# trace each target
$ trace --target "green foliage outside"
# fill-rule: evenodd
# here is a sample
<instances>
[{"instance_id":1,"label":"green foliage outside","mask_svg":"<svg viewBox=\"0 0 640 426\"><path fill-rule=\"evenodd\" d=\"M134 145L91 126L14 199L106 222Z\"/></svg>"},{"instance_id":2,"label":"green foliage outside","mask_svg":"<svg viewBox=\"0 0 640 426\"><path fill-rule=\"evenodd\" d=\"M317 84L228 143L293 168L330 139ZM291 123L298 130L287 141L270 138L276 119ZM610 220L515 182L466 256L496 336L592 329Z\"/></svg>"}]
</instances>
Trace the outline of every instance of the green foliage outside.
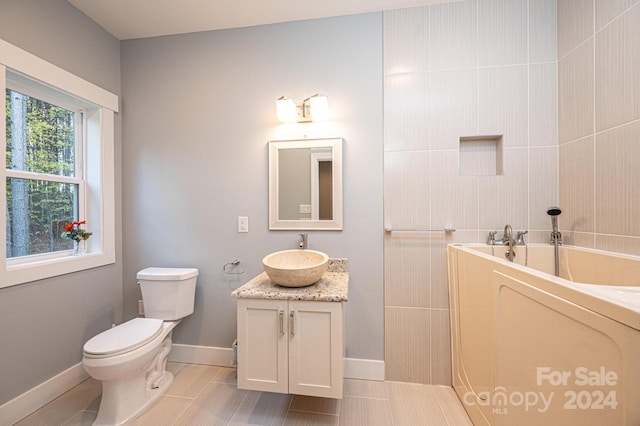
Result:
<instances>
[{"instance_id":1,"label":"green foliage outside","mask_svg":"<svg viewBox=\"0 0 640 426\"><path fill-rule=\"evenodd\" d=\"M60 237L65 224L77 218L77 185L73 184L53 182L40 179L27 179L7 178L7 258L12 257L58 251L72 248L72 242ZM25 164L13 164L13 155L19 149L13 142L11 129L12 123L10 90L6 92L6 168L62 176L74 176L75 152L74 127L75 113L31 97L26 96L26 140L14 142L22 145ZM26 203L28 212L27 217L23 214L15 214L13 208L20 203ZM15 249L28 240L28 249ZM13 188L26 184L26 190L17 191ZM22 240L22 244L15 243Z\"/></svg>"}]
</instances>

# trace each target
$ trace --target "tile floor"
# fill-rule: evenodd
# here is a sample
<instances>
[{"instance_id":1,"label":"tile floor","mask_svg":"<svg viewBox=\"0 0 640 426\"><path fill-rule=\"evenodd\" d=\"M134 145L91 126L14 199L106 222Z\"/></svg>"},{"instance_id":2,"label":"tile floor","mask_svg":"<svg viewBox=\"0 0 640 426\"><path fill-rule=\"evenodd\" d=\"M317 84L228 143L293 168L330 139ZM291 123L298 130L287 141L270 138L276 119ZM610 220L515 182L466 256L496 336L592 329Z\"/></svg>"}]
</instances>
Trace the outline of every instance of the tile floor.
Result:
<instances>
[{"instance_id":1,"label":"tile floor","mask_svg":"<svg viewBox=\"0 0 640 426\"><path fill-rule=\"evenodd\" d=\"M167 368L175 374L174 382L165 395L130 425L140 426L187 425L333 425L368 426L453 425L457 426L472 425L452 388L441 386L345 379L343 400L339 400L240 390L236 388L236 370L231 368L189 364L168 363ZM88 379L45 406L19 422L16 426L90 425L95 420L100 401L101 389L100 383L92 379Z\"/></svg>"}]
</instances>

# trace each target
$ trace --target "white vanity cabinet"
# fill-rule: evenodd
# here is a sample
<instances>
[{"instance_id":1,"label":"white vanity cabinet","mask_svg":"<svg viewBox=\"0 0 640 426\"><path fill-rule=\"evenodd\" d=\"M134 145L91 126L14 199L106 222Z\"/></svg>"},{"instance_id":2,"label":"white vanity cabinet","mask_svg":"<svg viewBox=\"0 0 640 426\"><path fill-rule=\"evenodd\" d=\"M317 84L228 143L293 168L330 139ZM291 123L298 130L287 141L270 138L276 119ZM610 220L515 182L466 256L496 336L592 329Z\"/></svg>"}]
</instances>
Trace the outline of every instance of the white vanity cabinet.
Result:
<instances>
[{"instance_id":1,"label":"white vanity cabinet","mask_svg":"<svg viewBox=\"0 0 640 426\"><path fill-rule=\"evenodd\" d=\"M334 398L341 398L343 385L344 329L344 301L321 301L238 298L237 303L238 338L238 388L262 391Z\"/></svg>"},{"instance_id":2,"label":"white vanity cabinet","mask_svg":"<svg viewBox=\"0 0 640 426\"><path fill-rule=\"evenodd\" d=\"M349 273L346 259L329 259L328 269L318 282L309 286L297 288L281 287L272 282L264 271L231 293L237 300L238 388L251 390L333 398L342 398L345 345L345 309L348 298Z\"/></svg>"}]
</instances>

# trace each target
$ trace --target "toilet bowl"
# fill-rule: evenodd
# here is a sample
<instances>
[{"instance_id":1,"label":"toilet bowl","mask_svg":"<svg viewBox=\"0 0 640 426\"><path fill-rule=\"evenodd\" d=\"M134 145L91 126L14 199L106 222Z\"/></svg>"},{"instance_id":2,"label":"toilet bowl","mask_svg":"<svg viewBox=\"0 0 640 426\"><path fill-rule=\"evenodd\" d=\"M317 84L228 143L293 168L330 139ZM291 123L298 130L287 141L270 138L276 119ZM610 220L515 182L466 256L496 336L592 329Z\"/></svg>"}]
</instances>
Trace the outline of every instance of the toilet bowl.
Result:
<instances>
[{"instance_id":1,"label":"toilet bowl","mask_svg":"<svg viewBox=\"0 0 640 426\"><path fill-rule=\"evenodd\" d=\"M195 295L195 283L198 271L193 268L148 268L139 272L137 276L141 287L147 318L135 318L105 331L87 341L83 348L83 366L91 377L102 382L102 397L98 414L94 425L122 425L138 416L166 391L173 381L173 375L166 370L166 361L172 345L172 331L182 318L191 314L193 310Z\"/></svg>"}]
</instances>

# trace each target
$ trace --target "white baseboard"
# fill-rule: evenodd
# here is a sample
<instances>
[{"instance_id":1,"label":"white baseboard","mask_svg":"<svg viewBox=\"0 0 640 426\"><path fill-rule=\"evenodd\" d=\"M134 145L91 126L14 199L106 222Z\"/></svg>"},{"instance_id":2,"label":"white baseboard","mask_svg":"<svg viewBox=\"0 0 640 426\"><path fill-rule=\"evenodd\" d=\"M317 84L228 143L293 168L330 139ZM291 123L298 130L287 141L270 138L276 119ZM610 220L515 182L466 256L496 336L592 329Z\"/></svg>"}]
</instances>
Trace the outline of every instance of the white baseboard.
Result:
<instances>
[{"instance_id":1,"label":"white baseboard","mask_svg":"<svg viewBox=\"0 0 640 426\"><path fill-rule=\"evenodd\" d=\"M351 358L344 358L344 377L347 378L369 380L384 381L385 377L385 366L384 361L378 360L361 359Z\"/></svg>"},{"instance_id":2,"label":"white baseboard","mask_svg":"<svg viewBox=\"0 0 640 426\"><path fill-rule=\"evenodd\" d=\"M224 348L178 344L174 344L167 360L175 362L219 366L230 367L233 356L233 350L230 348ZM363 359L344 358L344 377L348 378L383 381L385 376L384 361Z\"/></svg>"},{"instance_id":3,"label":"white baseboard","mask_svg":"<svg viewBox=\"0 0 640 426\"><path fill-rule=\"evenodd\" d=\"M77 385L89 377L81 363L75 365L0 406L0 424L5 425L10 425L17 422Z\"/></svg>"},{"instance_id":4,"label":"white baseboard","mask_svg":"<svg viewBox=\"0 0 640 426\"><path fill-rule=\"evenodd\" d=\"M210 365L228 367L232 365L233 351L231 348L224 348L204 346L177 344L173 344L168 357L168 361L184 363Z\"/></svg>"}]
</instances>

